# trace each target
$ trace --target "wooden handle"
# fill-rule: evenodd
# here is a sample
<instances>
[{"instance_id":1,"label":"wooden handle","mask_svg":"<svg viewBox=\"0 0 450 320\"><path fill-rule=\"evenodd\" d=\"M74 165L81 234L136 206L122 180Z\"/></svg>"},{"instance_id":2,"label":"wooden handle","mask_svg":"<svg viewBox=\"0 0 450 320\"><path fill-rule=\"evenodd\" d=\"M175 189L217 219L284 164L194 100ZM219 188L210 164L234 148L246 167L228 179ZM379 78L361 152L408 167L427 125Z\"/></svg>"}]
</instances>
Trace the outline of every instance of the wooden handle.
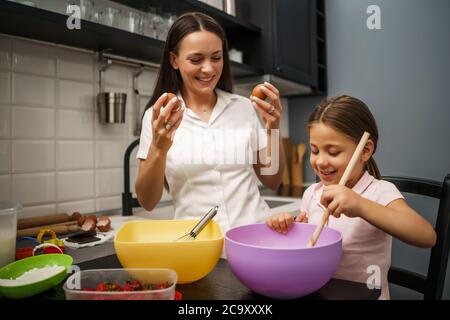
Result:
<instances>
[{"instance_id":1,"label":"wooden handle","mask_svg":"<svg viewBox=\"0 0 450 320\"><path fill-rule=\"evenodd\" d=\"M43 229L49 229L53 230L56 234L62 234L67 233L76 232L80 230L80 226L75 222L77 221L70 221L68 222L59 224L47 225L17 230L17 235L18 237L27 236L32 236L36 237L40 230Z\"/></svg>"},{"instance_id":2,"label":"wooden handle","mask_svg":"<svg viewBox=\"0 0 450 320\"><path fill-rule=\"evenodd\" d=\"M303 158L306 146L306 145L302 143L301 142L296 149L296 153L297 159L295 163L293 163L292 170L292 185L296 187L302 187L303 185Z\"/></svg>"},{"instance_id":3,"label":"wooden handle","mask_svg":"<svg viewBox=\"0 0 450 320\"><path fill-rule=\"evenodd\" d=\"M77 221L81 215L77 211L71 215L67 213L63 213L36 217L23 219L19 219L17 223L17 229L23 229L40 226L47 225L62 223L70 221Z\"/></svg>"},{"instance_id":4,"label":"wooden handle","mask_svg":"<svg viewBox=\"0 0 450 320\"><path fill-rule=\"evenodd\" d=\"M364 132L364 133L359 142L353 154L351 159L346 168L343 175L339 181L339 185L346 185L348 179L355 165L360 157L363 150L370 136L369 132ZM311 247L315 245L322 231L324 226L328 219L329 213L327 209L323 213L322 218L319 224L316 228L310 240L309 239L308 247Z\"/></svg>"}]
</instances>

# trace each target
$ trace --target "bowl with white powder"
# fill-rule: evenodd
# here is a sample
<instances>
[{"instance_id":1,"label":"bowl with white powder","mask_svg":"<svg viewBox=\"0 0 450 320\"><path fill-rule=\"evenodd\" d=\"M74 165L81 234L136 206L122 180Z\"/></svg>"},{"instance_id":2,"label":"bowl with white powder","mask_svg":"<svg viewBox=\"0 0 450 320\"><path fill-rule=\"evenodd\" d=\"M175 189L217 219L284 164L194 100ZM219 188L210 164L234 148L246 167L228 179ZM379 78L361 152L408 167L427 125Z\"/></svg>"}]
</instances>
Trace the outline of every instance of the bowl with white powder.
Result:
<instances>
[{"instance_id":1,"label":"bowl with white powder","mask_svg":"<svg viewBox=\"0 0 450 320\"><path fill-rule=\"evenodd\" d=\"M23 298L32 296L46 291L61 283L67 277L69 269L73 262L73 258L65 254L45 254L27 258L11 263L0 269L0 295L9 298Z\"/></svg>"}]
</instances>

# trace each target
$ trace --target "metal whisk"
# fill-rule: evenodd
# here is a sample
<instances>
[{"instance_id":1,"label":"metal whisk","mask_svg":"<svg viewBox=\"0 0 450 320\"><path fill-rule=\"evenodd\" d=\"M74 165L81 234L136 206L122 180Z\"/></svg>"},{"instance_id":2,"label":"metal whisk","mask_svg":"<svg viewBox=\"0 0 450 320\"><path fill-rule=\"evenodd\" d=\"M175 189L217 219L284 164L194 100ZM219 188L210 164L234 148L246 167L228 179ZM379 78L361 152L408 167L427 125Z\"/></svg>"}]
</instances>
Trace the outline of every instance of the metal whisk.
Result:
<instances>
[{"instance_id":1,"label":"metal whisk","mask_svg":"<svg viewBox=\"0 0 450 320\"><path fill-rule=\"evenodd\" d=\"M191 240L195 240L196 236L200 233L210 220L217 214L219 206L215 206L215 207L208 211L205 215L194 227L190 232L182 236L175 240L174 241L184 240L185 241Z\"/></svg>"}]
</instances>

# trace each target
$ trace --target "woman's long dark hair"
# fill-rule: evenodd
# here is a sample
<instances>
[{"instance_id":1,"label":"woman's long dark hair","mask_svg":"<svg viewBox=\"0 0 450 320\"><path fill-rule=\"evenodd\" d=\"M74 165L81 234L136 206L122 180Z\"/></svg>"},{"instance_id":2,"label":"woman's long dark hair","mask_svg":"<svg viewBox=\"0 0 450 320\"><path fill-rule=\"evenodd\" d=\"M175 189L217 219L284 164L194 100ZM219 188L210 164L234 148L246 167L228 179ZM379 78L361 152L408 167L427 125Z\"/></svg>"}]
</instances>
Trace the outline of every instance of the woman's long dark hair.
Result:
<instances>
[{"instance_id":1,"label":"woman's long dark hair","mask_svg":"<svg viewBox=\"0 0 450 320\"><path fill-rule=\"evenodd\" d=\"M315 123L322 123L333 128L347 136L358 144L365 130L370 133L370 139L374 144L374 154L376 150L379 135L375 119L366 104L362 101L356 98L346 95L333 97L323 101L313 112L310 116L308 123L309 128ZM375 161L372 156L366 163L366 170L377 179L381 179L381 174Z\"/></svg>"},{"instance_id":2,"label":"woman's long dark hair","mask_svg":"<svg viewBox=\"0 0 450 320\"><path fill-rule=\"evenodd\" d=\"M182 91L183 84L179 70L174 70L170 63L170 51L178 55L179 46L182 39L189 34L195 32L204 30L214 33L222 40L223 68L217 87L228 92L232 92L232 81L229 57L228 52L228 46L225 33L223 29L217 21L211 17L205 14L197 12L190 12L182 15L175 21L169 30L161 62L157 80L152 97L145 109L149 109L164 92L171 92L176 94L178 91Z\"/></svg>"}]
</instances>

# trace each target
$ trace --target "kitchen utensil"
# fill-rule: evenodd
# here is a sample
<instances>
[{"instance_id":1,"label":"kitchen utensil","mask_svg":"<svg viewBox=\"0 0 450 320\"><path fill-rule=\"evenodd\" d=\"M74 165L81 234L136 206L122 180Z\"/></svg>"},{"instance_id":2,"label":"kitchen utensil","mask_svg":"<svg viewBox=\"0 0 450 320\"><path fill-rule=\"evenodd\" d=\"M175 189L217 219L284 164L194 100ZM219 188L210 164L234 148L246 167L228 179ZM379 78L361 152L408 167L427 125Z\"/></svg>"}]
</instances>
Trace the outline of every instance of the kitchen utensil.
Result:
<instances>
[{"instance_id":1,"label":"kitchen utensil","mask_svg":"<svg viewBox=\"0 0 450 320\"><path fill-rule=\"evenodd\" d=\"M173 270L165 268L133 268L131 269L105 269L85 270L75 273L68 278L63 287L67 300L175 300L175 288L177 281L177 273ZM167 288L132 291L121 291L109 292L89 291L85 289L95 289L99 283L105 282L115 284L124 287L130 279L137 280L142 284L154 285L170 283Z\"/></svg>"},{"instance_id":2,"label":"kitchen utensil","mask_svg":"<svg viewBox=\"0 0 450 320\"><path fill-rule=\"evenodd\" d=\"M48 290L57 285L66 278L68 269L69 269L73 262L73 258L71 256L64 254L45 254L43 255L39 255L27 258L11 263L0 269L0 279L15 279L26 272L35 268L43 268L49 266L62 266L65 268L61 272L48 278L27 284L15 286L0 286L0 294L9 298L23 298L33 296Z\"/></svg>"},{"instance_id":3,"label":"kitchen utensil","mask_svg":"<svg viewBox=\"0 0 450 320\"><path fill-rule=\"evenodd\" d=\"M292 165L292 185L298 187L302 187L303 185L303 159L306 148L306 144L300 143L297 148L296 152L295 153L297 158L293 164Z\"/></svg>"},{"instance_id":4,"label":"kitchen utensil","mask_svg":"<svg viewBox=\"0 0 450 320\"><path fill-rule=\"evenodd\" d=\"M105 124L110 123L125 123L126 107L127 96L126 93L110 92L100 92L97 97L99 112L100 121Z\"/></svg>"},{"instance_id":5,"label":"kitchen utensil","mask_svg":"<svg viewBox=\"0 0 450 320\"><path fill-rule=\"evenodd\" d=\"M313 292L319 289L328 282L338 267L342 251L342 236L337 230L325 227L316 247L312 248L305 247L314 229L314 225L295 222L287 235L276 232L263 223L246 225L230 229L225 236L225 248L228 264L236 277L246 286L255 292L268 297L282 299L298 298Z\"/></svg>"},{"instance_id":6,"label":"kitchen utensil","mask_svg":"<svg viewBox=\"0 0 450 320\"><path fill-rule=\"evenodd\" d=\"M37 237L37 241L41 244L45 243L46 244L51 244L55 246L57 247L55 248L51 246L45 247L44 248L44 253L60 253L58 252L64 253L64 244L63 240L57 238L56 234L53 230L49 229L41 229L38 234ZM47 240L43 240L43 237L47 235L48 233L51 237L51 239Z\"/></svg>"},{"instance_id":7,"label":"kitchen utensil","mask_svg":"<svg viewBox=\"0 0 450 320\"><path fill-rule=\"evenodd\" d=\"M16 240L17 218L18 211L21 209L21 205L18 203L9 201L0 202L0 268L7 264L14 261L15 257L16 247Z\"/></svg>"},{"instance_id":8,"label":"kitchen utensil","mask_svg":"<svg viewBox=\"0 0 450 320\"><path fill-rule=\"evenodd\" d=\"M76 212L70 215L67 213L62 213L58 214L35 217L31 218L19 219L17 223L17 229L22 229L40 226L58 224L67 222L72 221L78 221L78 218L81 217L81 213Z\"/></svg>"},{"instance_id":9,"label":"kitchen utensil","mask_svg":"<svg viewBox=\"0 0 450 320\"><path fill-rule=\"evenodd\" d=\"M194 227L190 232L176 239L175 241L184 240L184 241L195 240L197 236L203 229L213 217L217 214L218 208L218 206L213 207L215 208L210 209L198 223Z\"/></svg>"},{"instance_id":10,"label":"kitchen utensil","mask_svg":"<svg viewBox=\"0 0 450 320\"><path fill-rule=\"evenodd\" d=\"M121 265L125 268L167 268L175 270L178 275L178 283L191 283L204 277L213 270L221 255L223 246L223 235L217 221L211 220L197 237L195 241L177 241L173 240L197 224L198 220L144 220L142 221L131 221L124 224L119 230L114 240L114 248Z\"/></svg>"},{"instance_id":11,"label":"kitchen utensil","mask_svg":"<svg viewBox=\"0 0 450 320\"><path fill-rule=\"evenodd\" d=\"M100 91L97 95L97 103L99 111L99 117L100 123L106 124L113 123L125 123L126 107L127 97L126 93L114 92L105 92L104 87L104 79L106 70L112 63L112 59L107 59L104 65L99 68L99 89Z\"/></svg>"},{"instance_id":12,"label":"kitchen utensil","mask_svg":"<svg viewBox=\"0 0 450 320\"><path fill-rule=\"evenodd\" d=\"M29 228L17 230L17 236L37 236L38 233L43 229L49 229L53 230L56 234L64 234L76 232L80 230L80 227L76 221L70 221L63 223L59 224L47 225Z\"/></svg>"},{"instance_id":13,"label":"kitchen utensil","mask_svg":"<svg viewBox=\"0 0 450 320\"><path fill-rule=\"evenodd\" d=\"M290 154L292 141L288 138L283 138L282 141L284 149L285 155L285 169L283 174L282 183L283 186L289 186L291 183L290 177L291 175L290 161L291 157Z\"/></svg>"},{"instance_id":14,"label":"kitchen utensil","mask_svg":"<svg viewBox=\"0 0 450 320\"><path fill-rule=\"evenodd\" d=\"M363 149L367 142L370 136L369 132L364 132L344 172L344 173L339 182L339 185L345 186L350 175L356 163L359 159L363 150ZM311 248L314 246L321 233L323 228L329 217L329 213L327 209L325 209L320 222L317 226L308 244Z\"/></svg>"}]
</instances>

